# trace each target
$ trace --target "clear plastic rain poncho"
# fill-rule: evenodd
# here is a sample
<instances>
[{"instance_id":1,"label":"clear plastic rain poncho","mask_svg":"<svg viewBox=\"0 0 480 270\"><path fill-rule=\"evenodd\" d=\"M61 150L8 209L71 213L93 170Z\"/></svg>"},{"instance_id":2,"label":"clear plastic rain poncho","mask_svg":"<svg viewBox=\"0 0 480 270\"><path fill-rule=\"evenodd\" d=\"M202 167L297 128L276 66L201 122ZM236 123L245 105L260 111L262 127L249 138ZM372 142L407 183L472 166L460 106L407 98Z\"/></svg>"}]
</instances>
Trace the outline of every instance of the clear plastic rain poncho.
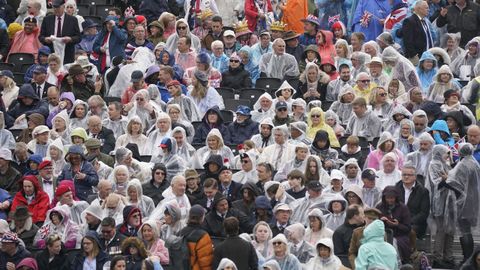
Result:
<instances>
[{"instance_id":1,"label":"clear plastic rain poncho","mask_svg":"<svg viewBox=\"0 0 480 270\"><path fill-rule=\"evenodd\" d=\"M460 144L459 150L460 160L455 167L449 173L446 182L452 189L454 193L450 192L446 202L450 201L451 196L455 196L456 202L456 220L460 223L469 222L472 227L476 226L478 222L478 218L480 215L480 185L478 181L480 178L480 166L473 156L474 147L469 143ZM449 204L445 206L449 209Z\"/></svg>"},{"instance_id":2,"label":"clear plastic rain poncho","mask_svg":"<svg viewBox=\"0 0 480 270\"><path fill-rule=\"evenodd\" d=\"M439 227L446 233L451 233L455 227L455 222L453 212L454 201L447 202L448 194L452 191L441 185L442 181L442 176L447 175L451 169L450 165L445 156L449 156L450 149L444 145L434 145L432 152L432 158L428 166L425 183L425 187L429 190L431 201L431 215L434 217L443 217L443 223ZM448 205L450 209L445 208Z\"/></svg>"},{"instance_id":3,"label":"clear plastic rain poncho","mask_svg":"<svg viewBox=\"0 0 480 270\"><path fill-rule=\"evenodd\" d=\"M121 96L131 83L131 75L133 71L138 70L142 71L144 74L146 71L146 69L155 63L155 56L151 50L145 47L139 47L134 50L132 57L133 63L128 64L122 67L119 72L107 95L105 96L121 97Z\"/></svg>"},{"instance_id":4,"label":"clear plastic rain poncho","mask_svg":"<svg viewBox=\"0 0 480 270\"><path fill-rule=\"evenodd\" d=\"M390 46L383 51L382 56L382 60L384 63L384 69L387 74L391 76L392 79L397 79L403 83L407 92L414 87L420 87L420 80L412 63L406 58L400 54L397 50Z\"/></svg>"}]
</instances>

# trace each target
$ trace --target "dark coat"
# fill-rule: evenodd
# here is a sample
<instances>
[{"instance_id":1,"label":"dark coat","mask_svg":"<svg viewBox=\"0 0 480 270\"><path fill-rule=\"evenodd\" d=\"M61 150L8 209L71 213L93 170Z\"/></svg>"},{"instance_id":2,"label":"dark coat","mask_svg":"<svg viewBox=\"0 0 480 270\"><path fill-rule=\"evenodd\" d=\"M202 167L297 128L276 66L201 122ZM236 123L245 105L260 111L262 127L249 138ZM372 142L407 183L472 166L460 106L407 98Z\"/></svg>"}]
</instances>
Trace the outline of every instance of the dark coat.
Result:
<instances>
[{"instance_id":1,"label":"dark coat","mask_svg":"<svg viewBox=\"0 0 480 270\"><path fill-rule=\"evenodd\" d=\"M165 179L159 187L156 187L153 183L153 179L148 182L142 185L143 193L143 195L150 197L154 202L155 205L159 205L157 204L165 198L162 195L163 191L164 191L170 186L168 181Z\"/></svg>"},{"instance_id":2,"label":"dark coat","mask_svg":"<svg viewBox=\"0 0 480 270\"><path fill-rule=\"evenodd\" d=\"M47 94L47 89L55 85L49 83L45 81L45 83L43 87L42 92L41 98L48 102L47 98L46 100ZM37 84L32 82L31 84L36 94L38 95L38 93L36 92Z\"/></svg>"},{"instance_id":3,"label":"dark coat","mask_svg":"<svg viewBox=\"0 0 480 270\"><path fill-rule=\"evenodd\" d=\"M448 11L446 17L438 16L437 21L437 26L440 27L447 25L447 31L450 33L455 33L460 32L461 36L460 47L464 47L470 40L479 35L480 27L480 6L477 4L469 0L466 0L466 7L462 11L455 5L450 5L445 7Z\"/></svg>"},{"instance_id":4,"label":"dark coat","mask_svg":"<svg viewBox=\"0 0 480 270\"><path fill-rule=\"evenodd\" d=\"M65 14L65 15L62 27L62 37L69 37L73 40L69 43L67 43L65 47L64 64L66 64L74 62L75 45L81 41L81 31L80 33L78 22L76 17ZM52 52L54 52L53 43L45 43L45 38L55 35L55 23L56 19L57 19L55 15L50 15L45 17L42 23L39 38L40 42L45 45L49 47Z\"/></svg>"},{"instance_id":5,"label":"dark coat","mask_svg":"<svg viewBox=\"0 0 480 270\"><path fill-rule=\"evenodd\" d=\"M416 14L411 15L411 16L406 18L403 22L402 31L404 42L404 49L405 57L410 58L416 55L420 58L423 52L427 50L427 38L421 22L419 18Z\"/></svg>"},{"instance_id":6,"label":"dark coat","mask_svg":"<svg viewBox=\"0 0 480 270\"><path fill-rule=\"evenodd\" d=\"M83 270L83 266L86 256L82 253L84 252L80 252L74 259L72 263L72 268L71 266L70 270ZM96 260L96 270L103 270L103 269L104 264L109 260L107 254L102 251L97 255Z\"/></svg>"},{"instance_id":7,"label":"dark coat","mask_svg":"<svg viewBox=\"0 0 480 270\"><path fill-rule=\"evenodd\" d=\"M97 186L99 179L97 174L93 166L88 161L83 161L80 172L86 174L85 179L81 180L77 180L75 176L77 174L72 171L72 164L67 163L64 167L61 173L57 178L57 182L64 180L73 180L75 185L75 189L77 197L82 200L87 200L88 196L93 194L92 187Z\"/></svg>"},{"instance_id":8,"label":"dark coat","mask_svg":"<svg viewBox=\"0 0 480 270\"><path fill-rule=\"evenodd\" d=\"M94 84L90 81L86 79L85 83L74 82L70 91L67 87L69 86L67 84L66 87L62 87L62 91L64 92L71 91L74 95L76 99L79 99L85 102L87 102L89 98L95 94L95 88Z\"/></svg>"},{"instance_id":9,"label":"dark coat","mask_svg":"<svg viewBox=\"0 0 480 270\"><path fill-rule=\"evenodd\" d=\"M223 220L217 213L214 209L208 213L205 217L204 223L203 223L202 227L208 232L211 237L225 238L227 236L224 229L223 224ZM250 233L253 227L249 221L247 216L235 209L232 208L227 211L226 217L235 217L239 220L240 228L240 233L245 233L243 232Z\"/></svg>"},{"instance_id":10,"label":"dark coat","mask_svg":"<svg viewBox=\"0 0 480 270\"><path fill-rule=\"evenodd\" d=\"M290 225L291 225L289 221L283 229L278 227L276 222L272 223L274 224L270 224L270 228L272 231L272 237L274 237L279 234L282 233L284 233L284 229L285 228L289 226Z\"/></svg>"},{"instance_id":11,"label":"dark coat","mask_svg":"<svg viewBox=\"0 0 480 270\"><path fill-rule=\"evenodd\" d=\"M103 154L109 155L111 151L113 151L115 147L115 144L116 140L112 130L109 129L105 127L102 127L102 130L97 134L96 138L100 140L102 143L101 149L100 149ZM88 128L87 130L86 130L89 136L92 136Z\"/></svg>"},{"instance_id":12,"label":"dark coat","mask_svg":"<svg viewBox=\"0 0 480 270\"><path fill-rule=\"evenodd\" d=\"M193 144L205 144L206 139L208 134L212 128L217 128L220 132L222 135L225 144L226 143L230 142L230 134L227 127L224 123L224 121L219 109L217 106L210 108L205 114L202 120L202 125L199 126L195 132L195 134L193 140ZM213 125L213 126L208 123L207 118L208 114L210 113L213 112L217 113L218 117L218 119L217 124Z\"/></svg>"},{"instance_id":13,"label":"dark coat","mask_svg":"<svg viewBox=\"0 0 480 270\"><path fill-rule=\"evenodd\" d=\"M238 68L233 68L229 67L229 70L223 73L222 76L221 87L229 87L237 90L239 89L246 88L250 88L252 85L252 81L250 77L250 73L244 69L244 67L242 63Z\"/></svg>"},{"instance_id":14,"label":"dark coat","mask_svg":"<svg viewBox=\"0 0 480 270\"><path fill-rule=\"evenodd\" d=\"M290 47L286 46L285 51L285 52L294 56L297 61L297 63L300 63L303 59L303 55L305 48L303 45L299 44L295 47Z\"/></svg>"},{"instance_id":15,"label":"dark coat","mask_svg":"<svg viewBox=\"0 0 480 270\"><path fill-rule=\"evenodd\" d=\"M22 246L18 246L17 252L12 256L10 256L4 252L0 252L0 270L6 270L6 263L11 262L17 265L21 262L20 261L24 259L24 258L31 257L31 253L23 247Z\"/></svg>"},{"instance_id":16,"label":"dark coat","mask_svg":"<svg viewBox=\"0 0 480 270\"><path fill-rule=\"evenodd\" d=\"M50 256L47 248L36 254L36 259L38 266L38 270L65 270L69 269L69 266L65 247L62 244L62 248L60 251L59 255L55 256L53 260L50 263L49 259L49 255Z\"/></svg>"},{"instance_id":17,"label":"dark coat","mask_svg":"<svg viewBox=\"0 0 480 270\"><path fill-rule=\"evenodd\" d=\"M25 84L20 87L18 96L17 100L17 104L7 112L7 115L5 115L7 126L9 122L13 124L13 121L21 115L24 114L29 115L33 113L38 113L42 115L46 118L48 117L49 113L48 103L44 101L39 99L34 90L30 84ZM31 105L25 105L22 97L28 97L34 100ZM11 122L6 120L13 120Z\"/></svg>"},{"instance_id":18,"label":"dark coat","mask_svg":"<svg viewBox=\"0 0 480 270\"><path fill-rule=\"evenodd\" d=\"M110 257L112 257L121 253L121 245L123 242L127 237L117 231L115 235L111 241L106 246L106 241L104 238L100 238L101 249Z\"/></svg>"},{"instance_id":19,"label":"dark coat","mask_svg":"<svg viewBox=\"0 0 480 270\"><path fill-rule=\"evenodd\" d=\"M150 0L148 1L142 1L140 5L140 10L139 14L141 14L145 16L148 22L157 21L160 16L163 12L170 12L169 6L167 1L159 0Z\"/></svg>"},{"instance_id":20,"label":"dark coat","mask_svg":"<svg viewBox=\"0 0 480 270\"><path fill-rule=\"evenodd\" d=\"M250 140L251 137L259 132L259 123L254 121L250 118L249 118L242 123L238 123L236 120L228 125L228 131L230 135L230 141L226 143L235 145L238 144L242 144L246 140Z\"/></svg>"},{"instance_id":21,"label":"dark coat","mask_svg":"<svg viewBox=\"0 0 480 270\"><path fill-rule=\"evenodd\" d=\"M229 202L233 202L237 200L242 198L241 190L242 186L242 185L234 181L231 181L231 183L228 189L227 194L227 199ZM222 194L225 190L222 184L219 184L218 187L218 191Z\"/></svg>"},{"instance_id":22,"label":"dark coat","mask_svg":"<svg viewBox=\"0 0 480 270\"><path fill-rule=\"evenodd\" d=\"M417 181L412 191L406 204L410 212L411 217L412 227L415 231L417 233L417 237L421 238L425 233L427 226L427 219L429 215L430 211L430 199L429 191L424 187ZM400 181L395 185L399 191L399 198L402 203L404 203L405 191L402 181Z\"/></svg>"},{"instance_id":23,"label":"dark coat","mask_svg":"<svg viewBox=\"0 0 480 270\"><path fill-rule=\"evenodd\" d=\"M234 237L229 237L223 242L218 245L214 250L214 259L212 269L216 269L223 258L227 258L233 261L237 267L238 270L254 270L258 269L258 258L255 249L252 244L242 239L238 236L232 236Z\"/></svg>"},{"instance_id":24,"label":"dark coat","mask_svg":"<svg viewBox=\"0 0 480 270\"><path fill-rule=\"evenodd\" d=\"M350 268L350 264L348 260L348 252L353 232L353 230L359 227L363 226L363 224L361 225L350 224L347 221L335 230L332 238L334 245L334 254L341 260L343 265Z\"/></svg>"},{"instance_id":25,"label":"dark coat","mask_svg":"<svg viewBox=\"0 0 480 270\"><path fill-rule=\"evenodd\" d=\"M317 84L317 92L320 93L320 98L313 97L309 97L305 99L306 103L308 104L310 101L317 100L325 101L326 97L327 89L327 84L321 83L320 80ZM306 83L301 83L301 84L298 89L298 90L295 95L294 98L302 98L303 100L303 95L309 90L308 88L308 84Z\"/></svg>"}]
</instances>

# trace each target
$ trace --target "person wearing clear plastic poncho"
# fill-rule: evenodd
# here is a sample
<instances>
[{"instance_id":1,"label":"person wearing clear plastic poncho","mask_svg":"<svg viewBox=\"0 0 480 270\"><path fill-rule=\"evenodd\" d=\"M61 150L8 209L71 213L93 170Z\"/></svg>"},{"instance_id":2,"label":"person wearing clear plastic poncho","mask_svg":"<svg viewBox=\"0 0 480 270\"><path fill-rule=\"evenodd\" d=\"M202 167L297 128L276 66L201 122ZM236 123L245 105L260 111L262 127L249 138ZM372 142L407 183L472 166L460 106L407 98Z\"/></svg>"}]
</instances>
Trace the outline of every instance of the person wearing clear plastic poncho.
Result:
<instances>
[{"instance_id":1,"label":"person wearing clear plastic poncho","mask_svg":"<svg viewBox=\"0 0 480 270\"><path fill-rule=\"evenodd\" d=\"M145 47L136 48L132 55L133 62L122 67L119 72L114 82L111 86L108 93L104 96L120 97L127 88L131 83L131 75L133 71L138 70L145 72L148 67L152 66L155 62L155 57L152 51Z\"/></svg>"},{"instance_id":2,"label":"person wearing clear plastic poncho","mask_svg":"<svg viewBox=\"0 0 480 270\"><path fill-rule=\"evenodd\" d=\"M421 87L420 80L412 63L406 58L400 54L397 50L390 46L382 52L382 60L384 64L384 71L393 79L397 79L402 82L406 89L408 90L414 87Z\"/></svg>"},{"instance_id":3,"label":"person wearing clear plastic poncho","mask_svg":"<svg viewBox=\"0 0 480 270\"><path fill-rule=\"evenodd\" d=\"M187 162L183 158L178 155L178 150L176 140L170 137L166 137L162 139L162 140L159 146L163 152L161 156L152 157L151 163L161 163L165 165L167 169L168 174L167 175L167 180L170 182L173 176L181 174L183 175L184 172L187 167Z\"/></svg>"},{"instance_id":4,"label":"person wearing clear plastic poncho","mask_svg":"<svg viewBox=\"0 0 480 270\"><path fill-rule=\"evenodd\" d=\"M455 209L454 200L447 201L448 194L452 191L445 187L444 184L447 179L448 174L451 169L450 162L451 161L450 150L446 145L434 145L432 152L432 158L428 165L426 173L426 180L425 185L431 195L431 216L434 220L436 228L434 247L433 254L435 264L451 261L453 257L452 249L450 248L453 244L454 237L455 223L453 212Z\"/></svg>"},{"instance_id":5,"label":"person wearing clear plastic poncho","mask_svg":"<svg viewBox=\"0 0 480 270\"><path fill-rule=\"evenodd\" d=\"M465 260L469 258L472 255L474 247L474 242L472 234L472 227L476 227L478 224L480 213L480 185L477 180L480 179L480 166L473 156L473 146L469 143L463 143L465 144L460 144L459 149L460 160L455 167L455 168L450 171L446 180L446 187L454 191L447 194L447 202L448 202L454 199L456 202L456 209L453 207L456 212L456 223L460 233L461 233L460 242ZM449 206L447 203L447 209Z\"/></svg>"}]
</instances>

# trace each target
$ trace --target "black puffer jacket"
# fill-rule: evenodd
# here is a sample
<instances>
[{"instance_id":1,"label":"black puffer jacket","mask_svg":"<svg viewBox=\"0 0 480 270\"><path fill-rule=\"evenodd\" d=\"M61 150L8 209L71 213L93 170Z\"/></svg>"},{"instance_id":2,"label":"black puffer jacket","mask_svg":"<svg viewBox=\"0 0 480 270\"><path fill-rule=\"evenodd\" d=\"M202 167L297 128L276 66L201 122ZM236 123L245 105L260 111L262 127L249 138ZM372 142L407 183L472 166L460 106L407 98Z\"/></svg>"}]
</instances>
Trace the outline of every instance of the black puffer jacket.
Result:
<instances>
[{"instance_id":1,"label":"black puffer jacket","mask_svg":"<svg viewBox=\"0 0 480 270\"><path fill-rule=\"evenodd\" d=\"M229 70L223 73L222 76L221 87L229 87L237 90L239 89L246 88L250 88L252 83L251 77L249 72L245 70L243 64L239 64L241 65L237 68L233 68L229 67Z\"/></svg>"}]
</instances>

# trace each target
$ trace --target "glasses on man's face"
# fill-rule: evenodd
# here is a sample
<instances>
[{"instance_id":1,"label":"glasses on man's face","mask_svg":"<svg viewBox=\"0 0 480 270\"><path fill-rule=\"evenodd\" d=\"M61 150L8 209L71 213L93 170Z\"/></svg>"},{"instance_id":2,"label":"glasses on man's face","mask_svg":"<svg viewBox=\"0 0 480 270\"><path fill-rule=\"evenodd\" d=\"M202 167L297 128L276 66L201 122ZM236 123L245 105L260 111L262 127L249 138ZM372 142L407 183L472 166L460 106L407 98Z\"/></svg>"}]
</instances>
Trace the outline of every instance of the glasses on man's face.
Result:
<instances>
[{"instance_id":1,"label":"glasses on man's face","mask_svg":"<svg viewBox=\"0 0 480 270\"><path fill-rule=\"evenodd\" d=\"M114 230L101 230L101 233L104 234L112 234L110 233Z\"/></svg>"},{"instance_id":2,"label":"glasses on man's face","mask_svg":"<svg viewBox=\"0 0 480 270\"><path fill-rule=\"evenodd\" d=\"M402 176L405 177L412 177L416 175L414 174L412 174L402 173Z\"/></svg>"},{"instance_id":3,"label":"glasses on man's face","mask_svg":"<svg viewBox=\"0 0 480 270\"><path fill-rule=\"evenodd\" d=\"M179 26L178 25L177 30L185 30L188 28L185 26Z\"/></svg>"},{"instance_id":4,"label":"glasses on man's face","mask_svg":"<svg viewBox=\"0 0 480 270\"><path fill-rule=\"evenodd\" d=\"M277 111L282 112L288 111L287 110L287 108L280 108L278 109L277 110Z\"/></svg>"},{"instance_id":5,"label":"glasses on man's face","mask_svg":"<svg viewBox=\"0 0 480 270\"><path fill-rule=\"evenodd\" d=\"M236 60L231 59L230 62L233 63L240 63L238 62L240 61Z\"/></svg>"}]
</instances>

